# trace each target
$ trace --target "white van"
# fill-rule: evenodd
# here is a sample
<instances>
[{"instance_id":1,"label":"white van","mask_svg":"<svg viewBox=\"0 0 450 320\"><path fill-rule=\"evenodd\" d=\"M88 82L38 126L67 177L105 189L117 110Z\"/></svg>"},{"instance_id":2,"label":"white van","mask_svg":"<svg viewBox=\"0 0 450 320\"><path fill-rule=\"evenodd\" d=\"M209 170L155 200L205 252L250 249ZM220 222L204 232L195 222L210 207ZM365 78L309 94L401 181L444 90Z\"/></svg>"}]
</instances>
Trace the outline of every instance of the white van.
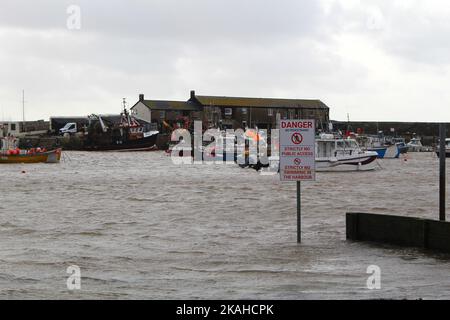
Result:
<instances>
[{"instance_id":1,"label":"white van","mask_svg":"<svg viewBox=\"0 0 450 320\"><path fill-rule=\"evenodd\" d=\"M73 122L69 123L67 123L64 127L59 130L60 134L62 134L62 135L66 133L73 134L77 133L77 124Z\"/></svg>"}]
</instances>

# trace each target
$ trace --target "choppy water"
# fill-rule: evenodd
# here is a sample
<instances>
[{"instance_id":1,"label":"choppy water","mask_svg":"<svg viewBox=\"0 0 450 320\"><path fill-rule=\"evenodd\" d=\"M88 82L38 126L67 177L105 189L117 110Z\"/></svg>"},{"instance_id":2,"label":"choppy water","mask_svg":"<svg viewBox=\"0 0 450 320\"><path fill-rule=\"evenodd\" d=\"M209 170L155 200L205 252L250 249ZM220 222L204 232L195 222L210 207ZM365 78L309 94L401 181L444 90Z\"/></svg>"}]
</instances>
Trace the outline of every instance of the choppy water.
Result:
<instances>
[{"instance_id":1,"label":"choppy water","mask_svg":"<svg viewBox=\"0 0 450 320\"><path fill-rule=\"evenodd\" d=\"M281 183L273 176L263 176L250 169L242 169L234 165L177 166L162 152L134 153L84 153L70 152L65 155L71 159L56 165L4 165L0 167L0 298L165 299L205 298L212 299L289 299L342 298L346 299L387 298L450 298L450 256L428 253L418 250L349 242L345 241L345 212L352 211L414 215L430 218L438 218L438 159L429 153L407 155L410 160L381 160L384 170L369 172L339 173L317 173L317 182L303 183L303 244L296 245L296 213L295 184ZM372 292L366 288L366 267L373 264L380 266L382 273L382 290ZM66 286L66 267L77 264L81 269L81 291L69 291Z\"/></svg>"}]
</instances>

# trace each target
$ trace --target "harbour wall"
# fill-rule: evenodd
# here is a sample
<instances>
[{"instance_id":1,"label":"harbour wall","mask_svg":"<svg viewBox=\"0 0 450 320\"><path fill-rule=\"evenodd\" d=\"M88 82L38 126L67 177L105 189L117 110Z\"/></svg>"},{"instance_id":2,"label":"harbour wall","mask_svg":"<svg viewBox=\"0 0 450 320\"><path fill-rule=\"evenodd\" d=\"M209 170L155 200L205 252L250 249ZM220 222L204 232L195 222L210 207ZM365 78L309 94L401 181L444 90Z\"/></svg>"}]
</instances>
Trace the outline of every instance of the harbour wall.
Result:
<instances>
[{"instance_id":1,"label":"harbour wall","mask_svg":"<svg viewBox=\"0 0 450 320\"><path fill-rule=\"evenodd\" d=\"M450 222L439 221L419 218L389 215L385 215L364 213L346 213L346 236L348 240L376 242L402 246L411 247L416 247L441 251L442 252L450 253Z\"/></svg>"},{"instance_id":2,"label":"harbour wall","mask_svg":"<svg viewBox=\"0 0 450 320\"><path fill-rule=\"evenodd\" d=\"M76 135L74 136L65 137L61 136L28 136L19 140L19 148L26 149L40 147L51 149L62 146L63 150L83 150L83 145L82 141L79 136ZM156 144L159 150L164 150L168 149L169 144L170 140L170 135L166 134L160 134L157 139Z\"/></svg>"}]
</instances>

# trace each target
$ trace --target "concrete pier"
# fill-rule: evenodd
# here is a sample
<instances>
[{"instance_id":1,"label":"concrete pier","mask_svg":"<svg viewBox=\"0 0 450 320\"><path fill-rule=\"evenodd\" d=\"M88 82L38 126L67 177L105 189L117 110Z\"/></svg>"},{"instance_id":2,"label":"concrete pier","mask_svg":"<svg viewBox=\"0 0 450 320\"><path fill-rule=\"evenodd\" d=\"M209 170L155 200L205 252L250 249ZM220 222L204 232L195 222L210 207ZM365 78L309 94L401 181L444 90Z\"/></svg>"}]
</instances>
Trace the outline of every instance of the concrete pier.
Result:
<instances>
[{"instance_id":1,"label":"concrete pier","mask_svg":"<svg viewBox=\"0 0 450 320\"><path fill-rule=\"evenodd\" d=\"M436 250L443 252L450 253L450 222L431 220L418 218L388 215L361 213L346 213L346 236L348 240L365 241L376 242L409 247L417 247Z\"/></svg>"}]
</instances>

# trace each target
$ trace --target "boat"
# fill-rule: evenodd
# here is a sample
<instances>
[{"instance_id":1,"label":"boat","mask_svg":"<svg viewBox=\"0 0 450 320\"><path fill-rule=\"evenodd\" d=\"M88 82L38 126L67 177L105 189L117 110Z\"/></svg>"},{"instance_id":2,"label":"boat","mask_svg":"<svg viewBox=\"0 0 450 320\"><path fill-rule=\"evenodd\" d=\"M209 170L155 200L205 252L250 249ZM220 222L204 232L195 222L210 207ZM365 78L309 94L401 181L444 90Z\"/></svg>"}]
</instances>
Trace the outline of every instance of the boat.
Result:
<instances>
[{"instance_id":1,"label":"boat","mask_svg":"<svg viewBox=\"0 0 450 320\"><path fill-rule=\"evenodd\" d=\"M446 141L446 158L450 158L450 138L448 138L444 141ZM439 146L438 144L436 151L437 156L440 157L440 153Z\"/></svg>"},{"instance_id":2,"label":"boat","mask_svg":"<svg viewBox=\"0 0 450 320\"><path fill-rule=\"evenodd\" d=\"M406 153L408 150L404 139L399 137L386 136L381 132L379 132L378 136L379 142L386 150L383 158L388 159L397 159L401 156L399 155Z\"/></svg>"},{"instance_id":3,"label":"boat","mask_svg":"<svg viewBox=\"0 0 450 320\"><path fill-rule=\"evenodd\" d=\"M119 122L108 121L107 118L100 115L92 115L88 117L89 121L89 125L87 131L87 135L84 139L81 150L86 151L150 151L156 149L156 143L159 131L154 129L154 124L147 123L132 116L125 107L125 100L124 103L124 109L120 116Z\"/></svg>"},{"instance_id":4,"label":"boat","mask_svg":"<svg viewBox=\"0 0 450 320\"><path fill-rule=\"evenodd\" d=\"M17 152L13 154L8 154L4 153L0 154L0 164L10 164L17 163L15 164L24 163L57 163L60 161L61 155L62 150L59 148L54 150L48 151L38 152L32 153L26 150L13 150Z\"/></svg>"},{"instance_id":5,"label":"boat","mask_svg":"<svg viewBox=\"0 0 450 320\"><path fill-rule=\"evenodd\" d=\"M376 161L378 157L378 153L375 151L362 150L357 141L352 138L344 138L336 137L332 134L322 134L315 140L315 157L316 171L366 171L376 169ZM279 170L279 155L275 155L270 157L269 158L269 166L271 171L275 170Z\"/></svg>"},{"instance_id":6,"label":"boat","mask_svg":"<svg viewBox=\"0 0 450 320\"><path fill-rule=\"evenodd\" d=\"M183 139L175 143L176 137L172 136L172 142L166 152L169 157L173 153L179 157L183 157L185 150L196 161L214 162L218 163L222 162L233 161L243 168L248 167L258 171L269 166L265 152L270 153L270 147L267 146L267 139L263 133L256 130L249 130L245 132L241 142L238 142L239 139L234 135L227 136L227 132L223 130L217 129L217 133L209 137L210 141L202 141L200 145L194 145L195 140L191 138L191 144L185 144ZM252 154L251 149L254 148L256 154ZM253 147L249 145L251 140ZM261 147L265 145L267 147Z\"/></svg>"},{"instance_id":7,"label":"boat","mask_svg":"<svg viewBox=\"0 0 450 320\"><path fill-rule=\"evenodd\" d=\"M430 148L423 146L420 138L412 138L406 145L408 149L409 152L426 152L430 151Z\"/></svg>"},{"instance_id":8,"label":"boat","mask_svg":"<svg viewBox=\"0 0 450 320\"><path fill-rule=\"evenodd\" d=\"M384 145L384 143L380 137L376 136L371 136L359 135L355 137L355 138L362 150L376 152L378 156L379 159L383 159L385 157L386 153L388 147Z\"/></svg>"},{"instance_id":9,"label":"boat","mask_svg":"<svg viewBox=\"0 0 450 320\"><path fill-rule=\"evenodd\" d=\"M399 152L399 154L406 154L408 151L408 146L407 146L404 138L399 137L395 137L391 140L393 145L394 144L395 144Z\"/></svg>"},{"instance_id":10,"label":"boat","mask_svg":"<svg viewBox=\"0 0 450 320\"><path fill-rule=\"evenodd\" d=\"M9 137L0 139L1 144L0 157L0 164L4 164L37 163L58 163L61 158L62 149L60 148L48 151L44 148L33 148L26 150L17 148L18 141L13 137Z\"/></svg>"},{"instance_id":11,"label":"boat","mask_svg":"<svg viewBox=\"0 0 450 320\"><path fill-rule=\"evenodd\" d=\"M373 164L379 155L376 151L362 150L361 148L355 139L347 138L337 138L330 134L323 134L318 138L316 140L316 159L315 159L317 171L325 171L337 169L338 171L343 170L347 171L358 170L372 170L376 168Z\"/></svg>"}]
</instances>

